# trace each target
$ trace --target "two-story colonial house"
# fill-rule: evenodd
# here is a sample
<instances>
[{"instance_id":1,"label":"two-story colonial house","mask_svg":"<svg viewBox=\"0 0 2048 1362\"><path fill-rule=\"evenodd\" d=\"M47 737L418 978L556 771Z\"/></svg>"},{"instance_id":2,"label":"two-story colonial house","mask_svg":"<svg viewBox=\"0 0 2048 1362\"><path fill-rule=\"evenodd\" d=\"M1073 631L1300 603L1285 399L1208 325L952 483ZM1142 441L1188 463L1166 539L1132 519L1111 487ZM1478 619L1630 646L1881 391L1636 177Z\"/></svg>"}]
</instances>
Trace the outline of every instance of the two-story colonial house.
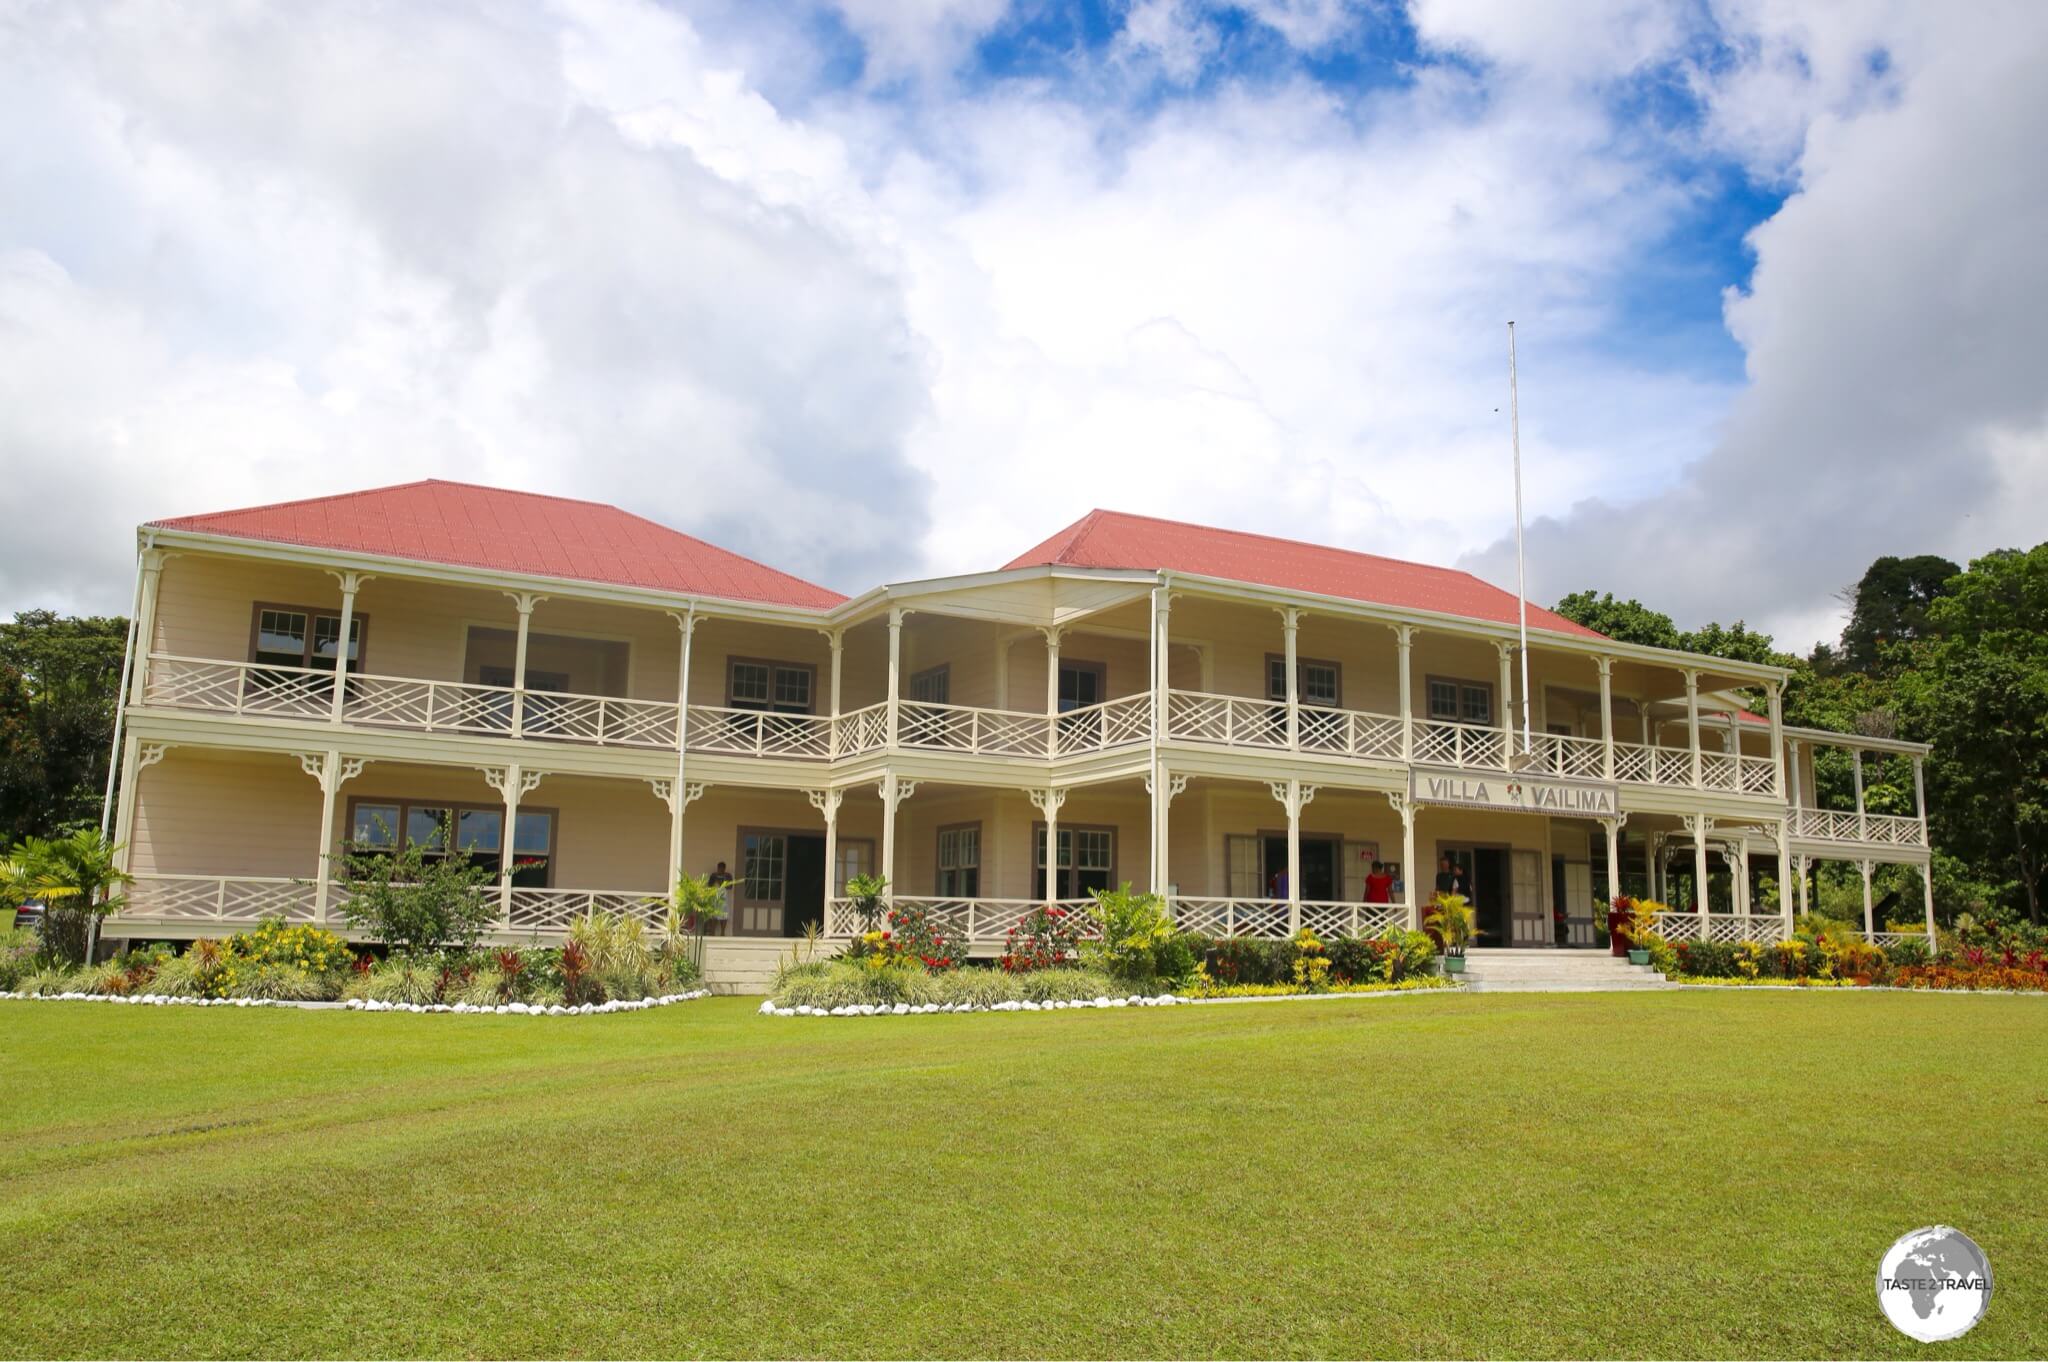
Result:
<instances>
[{"instance_id":1,"label":"two-story colonial house","mask_svg":"<svg viewBox=\"0 0 2048 1362\"><path fill-rule=\"evenodd\" d=\"M1215 934L1353 933L1416 920L1446 862L1467 878L1487 943L1592 946L1598 905L1611 888L1683 900L1692 911L1668 929L1731 940L1782 935L1815 858L1861 864L1885 862L1927 863L1925 816L1813 808L1813 748L1834 745L1920 768L1921 746L1783 726L1779 669L1621 643L1532 606L1522 659L1515 597L1462 572L1350 551L1100 510L986 573L880 586L852 599L606 505L434 481L143 525L111 822L136 885L110 936L173 938L221 934L268 915L344 928L342 853L409 839L496 870L501 939L548 938L589 905L646 912L682 871L732 873L732 915L707 964L714 981L754 981L809 923L838 938L852 929L841 891L854 874L884 874L896 899L927 901L989 952L1028 907L1128 881L1168 896L1181 924ZM1772 916L1756 911L1761 876L1799 887ZM1374 862L1394 878L1392 902L1366 902ZM1736 699L1743 688L1770 697L1761 716Z\"/></svg>"}]
</instances>

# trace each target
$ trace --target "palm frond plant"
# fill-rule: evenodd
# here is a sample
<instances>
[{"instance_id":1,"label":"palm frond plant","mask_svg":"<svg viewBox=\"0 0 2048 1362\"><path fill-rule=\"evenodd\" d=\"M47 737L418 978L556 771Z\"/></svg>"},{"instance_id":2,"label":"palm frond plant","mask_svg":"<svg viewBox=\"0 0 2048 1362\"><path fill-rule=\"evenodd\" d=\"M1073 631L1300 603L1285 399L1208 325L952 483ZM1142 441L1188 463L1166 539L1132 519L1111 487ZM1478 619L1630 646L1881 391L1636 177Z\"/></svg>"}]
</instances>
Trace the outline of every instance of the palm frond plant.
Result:
<instances>
[{"instance_id":1,"label":"palm frond plant","mask_svg":"<svg viewBox=\"0 0 2048 1362\"><path fill-rule=\"evenodd\" d=\"M724 921L730 913L726 885L712 883L708 877L685 873L678 877L671 898L673 911L679 926L690 933L692 938L691 961L701 975L703 962L704 942L712 924Z\"/></svg>"},{"instance_id":2,"label":"palm frond plant","mask_svg":"<svg viewBox=\"0 0 2048 1362\"><path fill-rule=\"evenodd\" d=\"M1432 900L1432 910L1424 920L1425 927L1435 934L1442 944L1446 971L1452 973L1462 973L1466 948L1479 934L1472 906L1463 895L1439 893Z\"/></svg>"},{"instance_id":3,"label":"palm frond plant","mask_svg":"<svg viewBox=\"0 0 2048 1362\"><path fill-rule=\"evenodd\" d=\"M889 884L885 877L864 874L851 877L845 885L846 896L859 924L861 935L878 930L888 894Z\"/></svg>"},{"instance_id":4,"label":"palm frond plant","mask_svg":"<svg viewBox=\"0 0 2048 1362\"><path fill-rule=\"evenodd\" d=\"M44 947L51 956L74 966L90 959L100 920L126 907L126 897L116 892L134 879L117 864L121 849L97 829L87 828L56 839L29 837L17 846L12 857L20 886L46 904L41 931Z\"/></svg>"}]
</instances>

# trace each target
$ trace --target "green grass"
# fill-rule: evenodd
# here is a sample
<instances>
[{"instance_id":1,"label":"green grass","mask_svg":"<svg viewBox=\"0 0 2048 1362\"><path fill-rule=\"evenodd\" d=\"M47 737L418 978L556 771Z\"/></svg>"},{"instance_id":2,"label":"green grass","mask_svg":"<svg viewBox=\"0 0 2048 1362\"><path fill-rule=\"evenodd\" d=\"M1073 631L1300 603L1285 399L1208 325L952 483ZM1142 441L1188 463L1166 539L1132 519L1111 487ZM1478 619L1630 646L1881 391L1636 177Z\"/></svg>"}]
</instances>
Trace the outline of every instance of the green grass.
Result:
<instances>
[{"instance_id":1,"label":"green grass","mask_svg":"<svg viewBox=\"0 0 2048 1362\"><path fill-rule=\"evenodd\" d=\"M0 1353L11 1356L1320 1355L2039 1356L2048 1351L2048 1000L1757 991L1722 994L1419 996L1192 1008L842 1020L757 1018L746 999L573 1020L0 1003ZM1921 1348L1889 1329L1873 1300L1878 1256L1902 1232L1937 1221L1962 1227L1987 1249L1999 1282L1987 1319L1960 1342Z\"/></svg>"}]
</instances>

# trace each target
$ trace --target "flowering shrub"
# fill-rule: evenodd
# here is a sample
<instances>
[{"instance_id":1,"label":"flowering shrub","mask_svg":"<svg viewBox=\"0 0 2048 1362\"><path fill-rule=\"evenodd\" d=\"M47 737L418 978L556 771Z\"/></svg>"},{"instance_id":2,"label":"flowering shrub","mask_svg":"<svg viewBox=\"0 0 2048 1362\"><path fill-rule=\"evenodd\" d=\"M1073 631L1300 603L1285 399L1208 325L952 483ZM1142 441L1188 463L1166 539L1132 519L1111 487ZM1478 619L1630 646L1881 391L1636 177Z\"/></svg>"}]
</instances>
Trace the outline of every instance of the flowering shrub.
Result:
<instances>
[{"instance_id":1,"label":"flowering shrub","mask_svg":"<svg viewBox=\"0 0 2048 1362\"><path fill-rule=\"evenodd\" d=\"M1007 933L1004 952L998 963L1005 972L1018 973L1069 965L1077 960L1082 924L1067 908L1056 905L1040 905L1024 915Z\"/></svg>"},{"instance_id":2,"label":"flowering shrub","mask_svg":"<svg viewBox=\"0 0 2048 1362\"><path fill-rule=\"evenodd\" d=\"M927 970L942 971L958 967L966 957L966 944L940 922L934 920L926 906L891 906L886 917L892 932L884 934L893 944L895 950L920 962Z\"/></svg>"},{"instance_id":3,"label":"flowering shrub","mask_svg":"<svg viewBox=\"0 0 2048 1362\"><path fill-rule=\"evenodd\" d=\"M238 934L228 941L227 950L235 957L255 964L290 965L314 974L338 973L354 963L354 952L340 936L316 926L287 924L278 919L266 919L252 930Z\"/></svg>"}]
</instances>

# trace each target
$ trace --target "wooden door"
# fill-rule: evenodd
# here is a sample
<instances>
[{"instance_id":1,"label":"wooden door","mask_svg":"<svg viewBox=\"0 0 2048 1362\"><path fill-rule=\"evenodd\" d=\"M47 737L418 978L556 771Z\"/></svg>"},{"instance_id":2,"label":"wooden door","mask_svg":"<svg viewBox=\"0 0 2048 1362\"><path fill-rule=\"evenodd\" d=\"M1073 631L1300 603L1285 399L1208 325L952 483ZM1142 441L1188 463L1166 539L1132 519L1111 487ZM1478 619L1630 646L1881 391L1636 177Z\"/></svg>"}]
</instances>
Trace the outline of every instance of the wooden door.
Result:
<instances>
[{"instance_id":1,"label":"wooden door","mask_svg":"<svg viewBox=\"0 0 2048 1362\"><path fill-rule=\"evenodd\" d=\"M1521 947L1553 945L1546 896L1543 892L1541 854L1533 850L1516 849L1511 852L1511 876L1512 945Z\"/></svg>"}]
</instances>

